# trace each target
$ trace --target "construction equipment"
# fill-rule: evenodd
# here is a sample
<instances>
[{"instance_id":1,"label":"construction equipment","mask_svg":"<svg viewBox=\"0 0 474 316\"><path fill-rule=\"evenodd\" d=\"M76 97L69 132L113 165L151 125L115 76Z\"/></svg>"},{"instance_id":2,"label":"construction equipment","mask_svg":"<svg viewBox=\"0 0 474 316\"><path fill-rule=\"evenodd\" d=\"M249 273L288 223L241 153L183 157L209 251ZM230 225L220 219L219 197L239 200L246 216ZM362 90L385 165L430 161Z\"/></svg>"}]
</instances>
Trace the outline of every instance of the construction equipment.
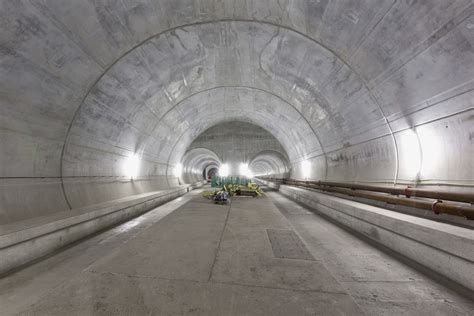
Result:
<instances>
[{"instance_id":1,"label":"construction equipment","mask_svg":"<svg viewBox=\"0 0 474 316\"><path fill-rule=\"evenodd\" d=\"M264 195L264 194L260 187L254 183L248 182L247 181L246 185L234 184L224 184L220 190L212 191L206 191L202 193L202 196L208 199L210 199L219 204L227 204L230 199L230 197L235 196L245 196L260 197Z\"/></svg>"},{"instance_id":2,"label":"construction equipment","mask_svg":"<svg viewBox=\"0 0 474 316\"><path fill-rule=\"evenodd\" d=\"M223 177L214 175L211 179L211 187L220 187L224 185L242 185L247 186L248 183L252 183L250 179L246 177L231 176Z\"/></svg>"},{"instance_id":3,"label":"construction equipment","mask_svg":"<svg viewBox=\"0 0 474 316\"><path fill-rule=\"evenodd\" d=\"M213 199L216 204L228 204L230 200L229 195L229 193L225 191L219 191L214 195Z\"/></svg>"}]
</instances>

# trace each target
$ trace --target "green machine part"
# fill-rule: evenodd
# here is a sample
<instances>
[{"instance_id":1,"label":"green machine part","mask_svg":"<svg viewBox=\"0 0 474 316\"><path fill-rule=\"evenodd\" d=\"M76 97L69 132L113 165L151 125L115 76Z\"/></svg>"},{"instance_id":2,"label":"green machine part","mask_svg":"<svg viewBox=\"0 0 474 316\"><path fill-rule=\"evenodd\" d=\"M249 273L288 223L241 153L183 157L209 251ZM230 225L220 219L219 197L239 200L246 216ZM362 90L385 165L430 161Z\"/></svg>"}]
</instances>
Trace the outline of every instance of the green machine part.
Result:
<instances>
[{"instance_id":1,"label":"green machine part","mask_svg":"<svg viewBox=\"0 0 474 316\"><path fill-rule=\"evenodd\" d=\"M212 176L211 181L211 187L220 187L224 185L228 185L233 184L247 186L249 182L251 182L250 178L244 177L237 177L239 176L233 177L232 176L224 177Z\"/></svg>"},{"instance_id":2,"label":"green machine part","mask_svg":"<svg viewBox=\"0 0 474 316\"><path fill-rule=\"evenodd\" d=\"M219 182L217 176L213 175L211 179L211 187L217 187L219 186Z\"/></svg>"}]
</instances>

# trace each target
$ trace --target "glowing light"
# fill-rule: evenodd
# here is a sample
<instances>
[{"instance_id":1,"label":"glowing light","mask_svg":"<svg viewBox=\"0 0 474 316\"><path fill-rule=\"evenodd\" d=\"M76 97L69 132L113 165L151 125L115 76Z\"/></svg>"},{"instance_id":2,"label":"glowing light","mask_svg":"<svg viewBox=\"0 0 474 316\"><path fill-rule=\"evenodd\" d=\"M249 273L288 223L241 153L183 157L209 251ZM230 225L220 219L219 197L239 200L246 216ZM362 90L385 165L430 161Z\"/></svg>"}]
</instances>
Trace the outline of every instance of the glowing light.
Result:
<instances>
[{"instance_id":1,"label":"glowing light","mask_svg":"<svg viewBox=\"0 0 474 316\"><path fill-rule=\"evenodd\" d=\"M402 170L406 171L406 176L411 178L415 178L419 173L421 169L422 158L421 151L420 142L417 133L413 130L408 130L401 134L401 140L399 145L400 149L401 157L401 164Z\"/></svg>"},{"instance_id":2,"label":"glowing light","mask_svg":"<svg viewBox=\"0 0 474 316\"><path fill-rule=\"evenodd\" d=\"M125 173L126 177L128 177L131 179L135 178L138 174L140 166L140 159L138 155L134 154L129 157L126 158L123 165L123 172Z\"/></svg>"},{"instance_id":3,"label":"glowing light","mask_svg":"<svg viewBox=\"0 0 474 316\"><path fill-rule=\"evenodd\" d=\"M311 163L309 161L305 160L301 162L301 168L302 174L304 178L309 178L311 174Z\"/></svg>"},{"instance_id":4,"label":"glowing light","mask_svg":"<svg viewBox=\"0 0 474 316\"><path fill-rule=\"evenodd\" d=\"M182 173L183 169L183 167L181 163L176 164L173 170L173 174L177 177L180 177Z\"/></svg>"},{"instance_id":5,"label":"glowing light","mask_svg":"<svg viewBox=\"0 0 474 316\"><path fill-rule=\"evenodd\" d=\"M219 169L219 174L220 176L225 177L229 175L229 168L228 164L222 164Z\"/></svg>"},{"instance_id":6,"label":"glowing light","mask_svg":"<svg viewBox=\"0 0 474 316\"><path fill-rule=\"evenodd\" d=\"M421 170L421 174L428 178L433 177L439 172L439 166L443 163L442 158L435 153L442 152L444 151L443 144L437 134L433 130L429 129L423 131L423 133L419 132L419 136L423 155Z\"/></svg>"},{"instance_id":7,"label":"glowing light","mask_svg":"<svg viewBox=\"0 0 474 316\"><path fill-rule=\"evenodd\" d=\"M243 162L240 166L240 175L242 175L248 178L252 178L253 176L253 175L249 168L248 164L244 163Z\"/></svg>"}]
</instances>

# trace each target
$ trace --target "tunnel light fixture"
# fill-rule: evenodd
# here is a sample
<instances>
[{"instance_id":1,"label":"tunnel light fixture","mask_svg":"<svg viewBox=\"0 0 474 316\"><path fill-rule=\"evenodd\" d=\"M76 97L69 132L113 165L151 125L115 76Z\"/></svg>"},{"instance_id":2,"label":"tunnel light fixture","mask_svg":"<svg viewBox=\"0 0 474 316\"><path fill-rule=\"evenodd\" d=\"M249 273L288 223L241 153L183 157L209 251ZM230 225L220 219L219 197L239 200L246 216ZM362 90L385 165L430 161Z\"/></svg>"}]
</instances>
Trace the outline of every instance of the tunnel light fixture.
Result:
<instances>
[{"instance_id":1,"label":"tunnel light fixture","mask_svg":"<svg viewBox=\"0 0 474 316\"><path fill-rule=\"evenodd\" d=\"M252 172L250 170L248 164L245 163L241 163L240 166L240 175L242 175L248 178L252 178L253 176Z\"/></svg>"},{"instance_id":2,"label":"tunnel light fixture","mask_svg":"<svg viewBox=\"0 0 474 316\"><path fill-rule=\"evenodd\" d=\"M179 177L182 175L183 167L181 163L179 163L174 166L173 171L174 176Z\"/></svg>"},{"instance_id":3,"label":"tunnel light fixture","mask_svg":"<svg viewBox=\"0 0 474 316\"><path fill-rule=\"evenodd\" d=\"M310 161L306 160L305 160L301 162L301 168L302 174L305 179L309 178L311 175L311 165Z\"/></svg>"},{"instance_id":4,"label":"tunnel light fixture","mask_svg":"<svg viewBox=\"0 0 474 316\"><path fill-rule=\"evenodd\" d=\"M229 175L229 168L228 164L222 164L219 169L219 176L226 177Z\"/></svg>"},{"instance_id":5,"label":"tunnel light fixture","mask_svg":"<svg viewBox=\"0 0 474 316\"><path fill-rule=\"evenodd\" d=\"M139 171L140 165L140 159L139 155L135 153L135 154L132 155L126 158L123 165L123 170L125 174L125 176L133 180L133 179L137 177Z\"/></svg>"}]
</instances>

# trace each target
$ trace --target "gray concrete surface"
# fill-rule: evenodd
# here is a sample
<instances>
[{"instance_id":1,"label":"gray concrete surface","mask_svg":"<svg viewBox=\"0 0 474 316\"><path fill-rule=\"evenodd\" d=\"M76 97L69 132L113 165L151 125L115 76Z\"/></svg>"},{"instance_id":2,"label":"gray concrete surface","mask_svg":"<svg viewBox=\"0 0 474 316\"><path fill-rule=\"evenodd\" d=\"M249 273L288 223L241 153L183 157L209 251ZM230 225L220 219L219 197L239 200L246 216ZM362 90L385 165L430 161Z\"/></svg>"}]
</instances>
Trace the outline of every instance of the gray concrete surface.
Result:
<instances>
[{"instance_id":1,"label":"gray concrete surface","mask_svg":"<svg viewBox=\"0 0 474 316\"><path fill-rule=\"evenodd\" d=\"M254 153L249 164L253 172L304 179L395 185L423 186L460 192L474 192L474 0L447 0L413 1L377 0L312 1L308 0L134 0L112 1L5 0L0 2L0 226L19 226L49 218L68 218L82 209L167 190L202 179L203 170L225 163L229 152L236 163ZM55 297L61 300L79 292L71 305L58 305L57 313L69 311L105 293L104 301L88 307L107 310L107 299L121 301L123 292L112 292L133 281L133 286L146 292L172 294L178 289L204 295L189 304L204 313L206 302L225 312L233 309L258 308L248 293L249 287L259 294L265 312L285 312L274 301L312 313L318 302L338 302L324 311L359 311L334 277L324 287L310 276L327 277L321 260L279 266L271 257L261 231L266 221L281 229L289 229L290 222L268 204L256 201L254 206L234 205L226 219L218 245L220 256L209 266L223 216L212 216L214 209L190 204L189 219L184 208L163 221L155 225L176 239L169 242L182 246L182 252L168 252L170 262L156 253L152 245L136 241L136 247L113 251L126 265L92 257L95 250L108 253L98 244L88 259L98 271L82 266L80 252L70 262L81 271L71 283L54 283L54 270L31 278L60 286L40 299L28 285L8 298L27 300L39 308L51 308ZM0 258L5 263L18 255L31 259L51 245L60 245L91 233L98 226L90 221L40 237L48 243L36 244L36 237L28 241L30 246ZM228 140L234 136L224 133L219 142L223 148L193 147L222 124L233 124L239 143ZM186 246L172 230L187 228L192 217L199 225L189 232L195 243ZM132 301L148 303L149 297L132 290ZM157 306L153 301L149 307L183 312L171 303ZM143 235L166 248L166 241L144 231ZM145 276L126 270L127 266L142 269ZM424 239L428 247L439 247L436 240ZM254 207L265 209L259 216L248 210ZM112 288L103 288L100 279L110 282ZM246 247L234 257L233 248ZM202 281L206 271L210 273L209 281ZM154 282L168 280L157 288ZM389 290L377 283L383 293ZM209 229L199 232L200 224ZM417 247L399 251L417 251Z\"/></svg>"},{"instance_id":2,"label":"gray concrete surface","mask_svg":"<svg viewBox=\"0 0 474 316\"><path fill-rule=\"evenodd\" d=\"M171 170L180 162L192 141L208 128L226 121L247 121L268 130L281 144L291 163L293 177L328 180L433 185L456 190L472 190L474 176L473 115L474 17L472 0L396 1L392 0L302 1L284 0L214 1L210 0L96 1L41 1L7 0L0 3L0 149L0 224L177 186L178 180ZM140 164L134 182L130 181L124 166L132 155L137 155ZM311 174L307 176L301 171L302 160L310 161Z\"/></svg>"},{"instance_id":3,"label":"gray concrete surface","mask_svg":"<svg viewBox=\"0 0 474 316\"><path fill-rule=\"evenodd\" d=\"M401 254L447 278L469 289L474 293L474 236L474 229L461 227L388 210L329 195L311 190L283 185L281 185L278 191L292 199L316 210L355 232L359 233L397 253Z\"/></svg>"},{"instance_id":4,"label":"gray concrete surface","mask_svg":"<svg viewBox=\"0 0 474 316\"><path fill-rule=\"evenodd\" d=\"M269 197L304 240L315 257L321 259L329 271L353 298L361 309L368 315L452 315L465 314L470 315L474 309L474 300L460 296L454 291L432 280L432 274L422 274L414 268L356 237L346 230L297 203L276 192L270 192Z\"/></svg>"},{"instance_id":5,"label":"gray concrete surface","mask_svg":"<svg viewBox=\"0 0 474 316\"><path fill-rule=\"evenodd\" d=\"M60 212L47 216L38 217L0 226L0 275L10 272L26 264L43 257L71 243L110 227L131 219L144 213L157 206L172 200L192 190L203 185L203 181L190 185L183 185L177 188L131 196L124 198L69 211Z\"/></svg>"},{"instance_id":6,"label":"gray concrete surface","mask_svg":"<svg viewBox=\"0 0 474 316\"><path fill-rule=\"evenodd\" d=\"M206 315L365 315L468 315L474 307L474 303L424 276L417 271L376 249L277 193L271 193L265 198L236 198L227 206L215 205L200 196L197 190L129 222L77 244L64 251L0 280L0 303L2 315L38 315L181 314ZM274 256L267 234L267 229L288 230L296 232L316 260L279 259Z\"/></svg>"}]
</instances>

